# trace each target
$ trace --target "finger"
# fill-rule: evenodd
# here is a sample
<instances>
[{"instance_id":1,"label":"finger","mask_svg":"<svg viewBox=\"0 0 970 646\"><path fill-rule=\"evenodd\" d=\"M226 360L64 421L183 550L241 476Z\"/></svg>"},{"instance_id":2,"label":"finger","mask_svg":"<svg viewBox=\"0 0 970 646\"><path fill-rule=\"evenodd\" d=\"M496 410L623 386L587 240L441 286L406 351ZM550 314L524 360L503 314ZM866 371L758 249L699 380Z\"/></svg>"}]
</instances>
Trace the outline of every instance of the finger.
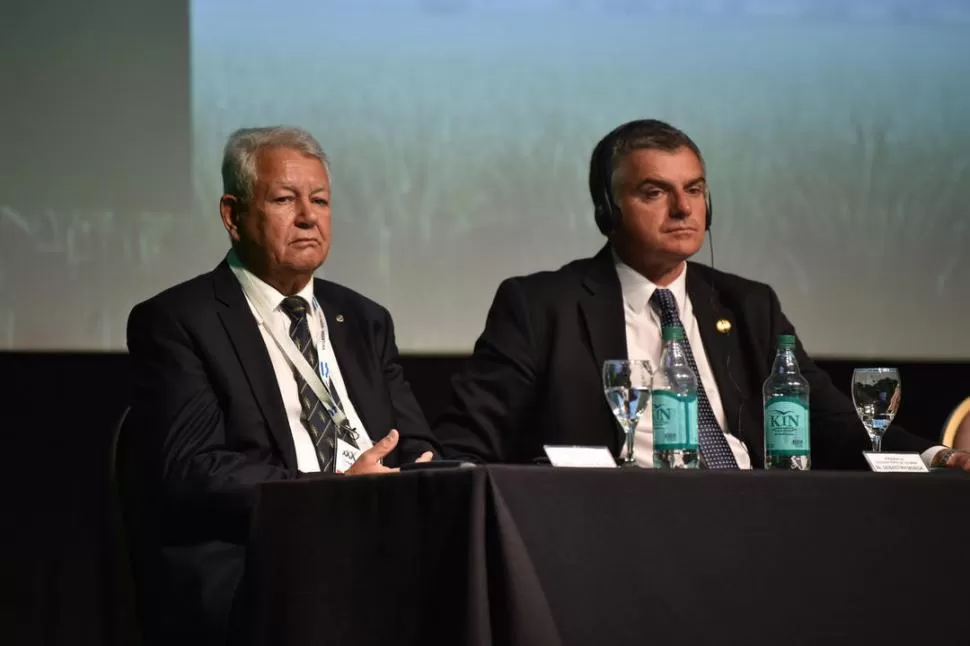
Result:
<instances>
[{"instance_id":1,"label":"finger","mask_svg":"<svg viewBox=\"0 0 970 646\"><path fill-rule=\"evenodd\" d=\"M377 462L389 454L396 446L399 439L399 435L397 429L392 429L386 436L372 447L363 453L358 460L366 458L368 462Z\"/></svg>"},{"instance_id":2,"label":"finger","mask_svg":"<svg viewBox=\"0 0 970 646\"><path fill-rule=\"evenodd\" d=\"M431 451L425 451L420 457L415 460L416 463L421 463L428 462L432 460L434 456Z\"/></svg>"},{"instance_id":3,"label":"finger","mask_svg":"<svg viewBox=\"0 0 970 646\"><path fill-rule=\"evenodd\" d=\"M345 475L350 476L389 473L398 471L398 469L391 469L375 462L362 462L359 460L345 472Z\"/></svg>"}]
</instances>

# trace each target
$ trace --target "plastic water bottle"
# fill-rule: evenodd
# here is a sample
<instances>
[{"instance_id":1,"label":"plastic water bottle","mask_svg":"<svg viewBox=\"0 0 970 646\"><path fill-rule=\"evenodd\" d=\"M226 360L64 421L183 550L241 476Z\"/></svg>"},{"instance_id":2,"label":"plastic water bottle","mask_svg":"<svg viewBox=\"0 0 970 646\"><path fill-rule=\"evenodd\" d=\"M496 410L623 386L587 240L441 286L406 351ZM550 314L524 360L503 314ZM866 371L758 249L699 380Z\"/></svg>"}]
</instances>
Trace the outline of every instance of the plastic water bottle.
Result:
<instances>
[{"instance_id":1,"label":"plastic water bottle","mask_svg":"<svg viewBox=\"0 0 970 646\"><path fill-rule=\"evenodd\" d=\"M654 376L652 394L653 407L652 414L654 445L654 467L664 469L699 468L697 397L697 378L687 360L683 345L684 331L682 327L664 327L662 331L663 347L659 369Z\"/></svg>"},{"instance_id":2,"label":"plastic water bottle","mask_svg":"<svg viewBox=\"0 0 970 646\"><path fill-rule=\"evenodd\" d=\"M794 350L796 344L795 335L779 335L775 361L770 374L763 387L764 411L765 469L810 470L809 385L807 380L801 375Z\"/></svg>"}]
</instances>

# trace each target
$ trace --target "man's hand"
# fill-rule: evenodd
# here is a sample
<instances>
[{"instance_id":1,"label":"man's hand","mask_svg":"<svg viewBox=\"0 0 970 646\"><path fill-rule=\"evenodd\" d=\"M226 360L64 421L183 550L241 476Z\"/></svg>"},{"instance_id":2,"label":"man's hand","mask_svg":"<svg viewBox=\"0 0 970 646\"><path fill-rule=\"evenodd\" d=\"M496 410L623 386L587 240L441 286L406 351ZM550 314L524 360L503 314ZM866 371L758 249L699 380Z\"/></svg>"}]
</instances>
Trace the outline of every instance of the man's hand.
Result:
<instances>
[{"instance_id":1,"label":"man's hand","mask_svg":"<svg viewBox=\"0 0 970 646\"><path fill-rule=\"evenodd\" d=\"M392 429L383 439L369 449L363 452L356 461L343 475L377 474L398 472L399 468L389 468L382 465L380 461L396 448L400 436L396 429ZM429 462L434 456L430 451L426 451L414 462Z\"/></svg>"},{"instance_id":2,"label":"man's hand","mask_svg":"<svg viewBox=\"0 0 970 646\"><path fill-rule=\"evenodd\" d=\"M954 469L960 469L964 471L970 471L970 452L949 449L945 449L938 452L933 461L933 467L944 467Z\"/></svg>"}]
</instances>

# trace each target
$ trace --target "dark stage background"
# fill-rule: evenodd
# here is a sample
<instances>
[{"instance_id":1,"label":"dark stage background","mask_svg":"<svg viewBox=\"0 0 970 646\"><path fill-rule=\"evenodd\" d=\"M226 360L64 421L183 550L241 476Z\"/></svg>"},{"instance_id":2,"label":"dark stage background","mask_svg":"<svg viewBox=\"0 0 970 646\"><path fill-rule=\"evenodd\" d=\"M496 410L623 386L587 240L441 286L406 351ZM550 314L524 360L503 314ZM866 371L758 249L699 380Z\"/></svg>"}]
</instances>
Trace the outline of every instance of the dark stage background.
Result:
<instances>
[{"instance_id":1,"label":"dark stage background","mask_svg":"<svg viewBox=\"0 0 970 646\"><path fill-rule=\"evenodd\" d=\"M0 642L10 644L127 645L137 643L133 594L109 478L109 450L112 427L126 403L128 361L126 354L56 354L0 353L0 373L3 377L1 424L2 428L5 482L3 512L2 601L0 605ZM970 391L970 364L893 363L902 369L904 399L898 421L912 430L935 438L947 415ZM403 357L406 375L430 419L440 411L448 396L450 375L461 365L462 357ZM820 360L838 385L846 390L854 367L888 362Z\"/></svg>"}]
</instances>

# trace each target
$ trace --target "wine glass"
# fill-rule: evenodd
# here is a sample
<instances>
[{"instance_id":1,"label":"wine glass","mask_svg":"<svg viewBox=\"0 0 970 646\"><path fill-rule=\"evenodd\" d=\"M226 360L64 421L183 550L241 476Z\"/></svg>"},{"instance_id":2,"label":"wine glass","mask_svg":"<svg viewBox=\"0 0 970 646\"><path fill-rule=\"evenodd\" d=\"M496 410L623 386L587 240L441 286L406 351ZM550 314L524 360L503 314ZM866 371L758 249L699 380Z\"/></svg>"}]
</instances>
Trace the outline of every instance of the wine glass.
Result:
<instances>
[{"instance_id":1,"label":"wine glass","mask_svg":"<svg viewBox=\"0 0 970 646\"><path fill-rule=\"evenodd\" d=\"M871 439L873 452L881 452L882 436L895 417L901 401L901 382L898 368L860 368L853 371L852 388L852 396L856 411Z\"/></svg>"},{"instance_id":2,"label":"wine glass","mask_svg":"<svg viewBox=\"0 0 970 646\"><path fill-rule=\"evenodd\" d=\"M602 375L605 396L614 415L625 436L626 455L620 463L621 467L636 467L634 452L634 441L636 426L641 415L646 408L650 398L653 374L653 368L648 360L608 360L603 363Z\"/></svg>"}]
</instances>

